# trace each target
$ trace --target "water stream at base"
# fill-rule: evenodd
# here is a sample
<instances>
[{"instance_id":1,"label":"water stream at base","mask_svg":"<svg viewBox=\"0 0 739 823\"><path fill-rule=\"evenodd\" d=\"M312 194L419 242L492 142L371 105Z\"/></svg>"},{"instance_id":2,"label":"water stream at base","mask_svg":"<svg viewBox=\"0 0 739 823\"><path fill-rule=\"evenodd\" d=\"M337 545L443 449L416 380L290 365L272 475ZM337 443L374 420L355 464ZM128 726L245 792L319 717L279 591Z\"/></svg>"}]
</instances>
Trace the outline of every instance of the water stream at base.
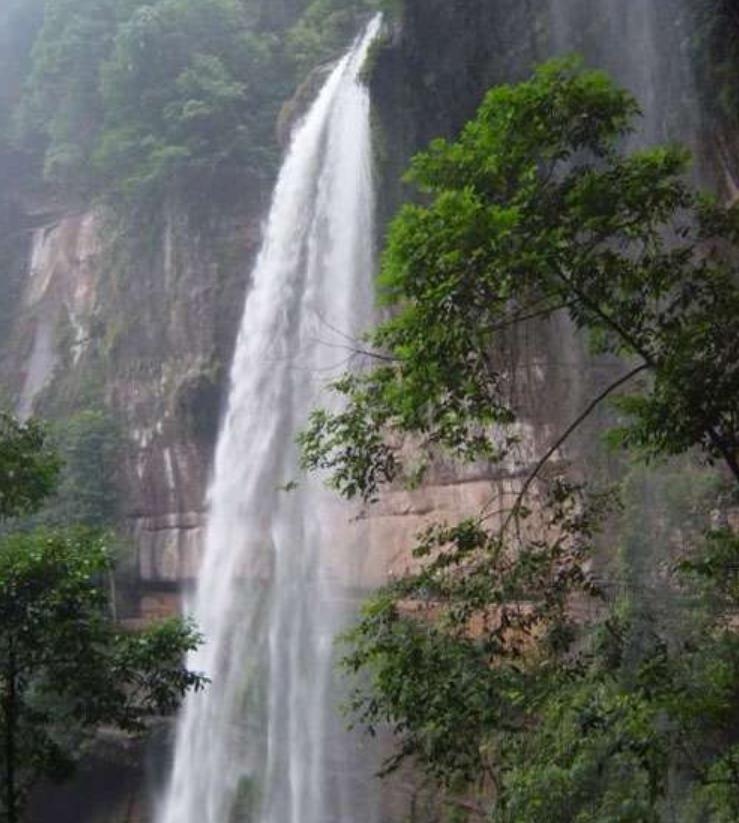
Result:
<instances>
[{"instance_id":1,"label":"water stream at base","mask_svg":"<svg viewBox=\"0 0 739 823\"><path fill-rule=\"evenodd\" d=\"M381 22L375 18L331 73L307 115L297 128L277 183L262 248L254 270L232 367L229 407L216 452L214 476L209 493L209 519L197 591L189 610L208 642L187 662L213 679L207 691L187 698L179 719L171 779L157 815L158 823L372 823L375 788L370 778L373 768L333 711L332 640L347 619L336 529L344 530L348 514L316 483L305 483L290 493L279 489L298 474L295 435L319 402L328 379L346 368L346 337L356 337L371 319L374 225L368 92L357 77ZM357 526L353 542L362 540Z\"/></svg>"}]
</instances>

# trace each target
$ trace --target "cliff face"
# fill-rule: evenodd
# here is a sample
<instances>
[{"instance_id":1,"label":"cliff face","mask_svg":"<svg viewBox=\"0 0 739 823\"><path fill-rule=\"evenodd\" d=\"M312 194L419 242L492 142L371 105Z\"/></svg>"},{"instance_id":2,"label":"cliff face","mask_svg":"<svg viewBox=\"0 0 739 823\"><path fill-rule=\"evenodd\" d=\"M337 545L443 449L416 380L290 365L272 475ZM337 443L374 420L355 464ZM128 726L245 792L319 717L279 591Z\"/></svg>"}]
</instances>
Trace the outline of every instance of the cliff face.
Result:
<instances>
[{"instance_id":1,"label":"cliff face","mask_svg":"<svg viewBox=\"0 0 739 823\"><path fill-rule=\"evenodd\" d=\"M694 7L683 0L548 0L544 2L470 2L466 0L405 0L402 18L378 49L371 73L382 218L388 219L405 199L415 196L399 179L410 158L435 137L452 137L475 112L488 88L498 83L520 81L538 62L575 52L589 65L602 68L634 95L644 111L628 144L633 149L671 141L683 143L694 153L693 176L696 184L735 198L736 140L710 115L709 90L702 88L698 71ZM514 402L522 422L522 445L516 459L503 468L473 467L461 474L441 467L432 472L426 487L415 492L390 491L369 516L373 558L384 557L386 572L401 573L411 562L407 550L417 529L435 518L452 519L475 512L494 494L512 495L537 458L618 373L619 364L592 357L563 317L552 322L532 324L518 330L499 354L503 366L516 376ZM578 476L587 472L590 479L609 470L608 460L597 446L606 411L591 418L559 454Z\"/></svg>"},{"instance_id":2,"label":"cliff face","mask_svg":"<svg viewBox=\"0 0 739 823\"><path fill-rule=\"evenodd\" d=\"M380 160L384 163L384 201L390 214L403 194L395 186L410 156L435 137L453 135L474 113L486 90L497 83L518 81L528 74L536 62L577 53L588 65L604 69L637 98L643 112L632 144L678 141L694 152L697 178L705 183L724 186L737 160L732 138L709 113L712 90L703 88L698 63L708 60L700 51L700 33L693 6L685 0L646 1L642 0L571 0L472 2L465 0L405 0L401 24L395 27L379 54L372 76L372 91L383 138Z\"/></svg>"},{"instance_id":3,"label":"cliff face","mask_svg":"<svg viewBox=\"0 0 739 823\"><path fill-rule=\"evenodd\" d=\"M14 389L19 413L35 412L58 420L90 406L104 408L115 420L120 434L115 475L120 523L132 538L134 555L124 566L137 598L128 604L143 617L172 612L174 591L181 580L191 579L195 572L208 474L227 382L228 367L244 298L250 264L260 240L260 223L269 195L270 183L253 177L241 180L239 198L225 206L195 213L172 205L146 238L129 239L91 210L37 219L43 226L23 232L26 241L16 247L16 267L25 273L19 281L17 308L4 340L1 365L3 384Z\"/></svg>"},{"instance_id":4,"label":"cliff face","mask_svg":"<svg viewBox=\"0 0 739 823\"><path fill-rule=\"evenodd\" d=\"M522 78L543 52L543 18L536 2L505 0L494 2L450 2L410 0L404 3L401 22L391 29L377 53L371 77L372 98L378 129L378 160L381 178L380 197L382 217L388 219L407 195L400 181L409 159L434 137L452 137L475 112L485 91L493 85Z\"/></svg>"},{"instance_id":5,"label":"cliff face","mask_svg":"<svg viewBox=\"0 0 739 823\"><path fill-rule=\"evenodd\" d=\"M132 537L132 613L146 618L172 612L180 592L196 575L208 475L227 385L228 367L271 185L270 181L248 176L229 186L238 192L224 208L192 210L172 205L146 238L123 236L92 211L55 207L54 214L30 216L30 208L3 218L13 229L8 303L0 308L0 381L13 391L19 410L60 416L93 401L108 408L122 428L116 477L122 525ZM487 87L525 77L534 62L577 49L591 64L604 66L640 97L647 113L639 140L683 139L697 151L699 177L736 192L730 171L738 162L729 134L713 132L703 119L701 96L692 79L684 0L644 0L405 0L402 23L394 26L376 53L371 75L381 217L385 221L409 194L399 179L410 157L436 136L452 136L474 113ZM517 376L517 399L523 416L521 452L516 463L496 469L480 464L461 472L443 464L435 466L424 488L415 491L391 490L365 515L369 544L366 556L339 571L350 587L369 588L404 572L412 562L408 552L414 534L432 519L454 519L479 510L494 492L513 493L523 471L588 401L613 364L591 362L565 321L527 329L506 347L505 359ZM596 419L569 453L581 457L590 450Z\"/></svg>"},{"instance_id":6,"label":"cliff face","mask_svg":"<svg viewBox=\"0 0 739 823\"><path fill-rule=\"evenodd\" d=\"M174 609L177 590L196 575L209 468L226 390L228 369L252 261L269 197L270 181L247 175L227 183L228 196L219 208L171 206L142 236L129 237L91 211L63 209L20 222L14 246L14 317L5 321L0 367L3 384L13 389L19 411L61 416L91 403L104 405L120 424L122 443L118 451L117 483L121 523L133 538L134 554L130 564L139 610L145 617ZM411 156L436 136L451 136L472 116L489 86L523 78L535 62L577 49L589 63L603 66L642 100L646 114L635 141L642 143L679 137L697 152L697 177L732 188L733 149L728 139L707 128L691 67L689 21L683 0L647 4L598 0L598 14L578 0L550 0L546 3L505 0L405 0L401 21L392 26L373 56L371 74L381 225L410 194L399 180ZM460 473L442 465L434 469L425 488L415 492L391 491L367 515L371 550L347 581L362 588L375 585L409 565L407 549L417 528L436 516L454 518L475 510L491 493L491 480L512 487L516 478L581 409L613 365L590 361L564 321L526 329L502 353L516 380L524 437L518 465L498 468L474 466ZM583 456L591 439L586 432L569 454Z\"/></svg>"}]
</instances>

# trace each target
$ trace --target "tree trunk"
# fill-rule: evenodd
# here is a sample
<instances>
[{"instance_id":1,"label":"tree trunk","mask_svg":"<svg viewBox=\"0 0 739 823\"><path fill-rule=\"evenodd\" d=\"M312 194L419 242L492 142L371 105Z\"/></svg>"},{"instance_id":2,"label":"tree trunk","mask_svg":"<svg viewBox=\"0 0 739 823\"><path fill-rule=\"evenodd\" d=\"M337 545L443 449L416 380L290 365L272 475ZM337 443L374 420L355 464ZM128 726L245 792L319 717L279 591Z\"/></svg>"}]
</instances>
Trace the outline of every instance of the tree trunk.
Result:
<instances>
[{"instance_id":1,"label":"tree trunk","mask_svg":"<svg viewBox=\"0 0 739 823\"><path fill-rule=\"evenodd\" d=\"M15 651L11 648L9 652L6 671L6 689L3 701L3 708L5 727L4 753L5 757L5 818L8 823L19 823L16 778L16 759L17 755L16 746L17 718L17 677L15 655Z\"/></svg>"}]
</instances>

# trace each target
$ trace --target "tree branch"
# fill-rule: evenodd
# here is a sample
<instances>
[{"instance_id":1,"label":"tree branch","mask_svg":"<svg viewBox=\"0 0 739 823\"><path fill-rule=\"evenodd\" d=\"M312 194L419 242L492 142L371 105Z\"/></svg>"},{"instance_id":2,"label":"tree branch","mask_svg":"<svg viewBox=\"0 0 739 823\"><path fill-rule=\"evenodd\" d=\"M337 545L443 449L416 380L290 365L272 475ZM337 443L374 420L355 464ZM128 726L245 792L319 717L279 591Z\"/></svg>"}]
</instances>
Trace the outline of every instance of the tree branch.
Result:
<instances>
[{"instance_id":1,"label":"tree branch","mask_svg":"<svg viewBox=\"0 0 739 823\"><path fill-rule=\"evenodd\" d=\"M460 798L446 796L443 801L445 805L452 806L484 819L488 817L489 810L480 805L464 799Z\"/></svg>"},{"instance_id":2,"label":"tree branch","mask_svg":"<svg viewBox=\"0 0 739 823\"><path fill-rule=\"evenodd\" d=\"M585 293L574 284L560 268L556 266L555 271L560 278L574 293L587 309L593 312L608 326L645 361L645 368L649 368L658 373L657 364L651 354L625 329L599 306L597 302L592 301ZM739 483L739 461L729 446L713 426L707 426L706 431L710 440L721 455L735 479Z\"/></svg>"},{"instance_id":3,"label":"tree branch","mask_svg":"<svg viewBox=\"0 0 739 823\"><path fill-rule=\"evenodd\" d=\"M529 474L517 496L512 508L503 524L501 531L505 531L511 521L519 511L523 500L532 484L542 469L557 451L608 396L639 374L650 369L650 364L643 363L620 378L605 389L596 397L589 404L557 439L554 443L537 462L533 469ZM485 515L480 522L486 519L492 515Z\"/></svg>"},{"instance_id":4,"label":"tree branch","mask_svg":"<svg viewBox=\"0 0 739 823\"><path fill-rule=\"evenodd\" d=\"M511 315L501 322L490 327L489 331L494 332L502 331L515 326L521 323L548 316L556 312L572 308L576 303L575 299L558 305L544 308L536 311L531 311L528 315L523 313Z\"/></svg>"},{"instance_id":5,"label":"tree branch","mask_svg":"<svg viewBox=\"0 0 739 823\"><path fill-rule=\"evenodd\" d=\"M644 360L647 367L654 368L655 364L652 356L634 337L606 312L573 282L559 267L554 267L557 274L585 307L594 313L626 343L631 347L634 352Z\"/></svg>"}]
</instances>

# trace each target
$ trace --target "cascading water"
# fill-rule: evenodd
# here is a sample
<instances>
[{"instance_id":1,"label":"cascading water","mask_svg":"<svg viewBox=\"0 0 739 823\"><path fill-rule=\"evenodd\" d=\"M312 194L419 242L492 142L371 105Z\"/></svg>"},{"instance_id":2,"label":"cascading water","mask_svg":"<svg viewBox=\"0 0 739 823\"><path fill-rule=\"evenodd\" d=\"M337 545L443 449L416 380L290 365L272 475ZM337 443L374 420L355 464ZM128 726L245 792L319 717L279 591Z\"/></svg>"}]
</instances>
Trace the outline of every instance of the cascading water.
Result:
<instances>
[{"instance_id":1,"label":"cascading water","mask_svg":"<svg viewBox=\"0 0 739 823\"><path fill-rule=\"evenodd\" d=\"M576 52L582 54L589 65L606 70L621 85L635 96L645 115L636 125L637 131L631 143L634 148L677 140L695 149L702 126L700 105L686 40L689 35L679 21L686 16L691 5L690 0L549 0L550 48L557 54Z\"/></svg>"},{"instance_id":2,"label":"cascading water","mask_svg":"<svg viewBox=\"0 0 739 823\"><path fill-rule=\"evenodd\" d=\"M297 129L277 183L261 252L254 271L232 367L229 408L217 449L213 482L209 494L209 522L196 596L190 610L207 642L189 661L190 668L206 672L213 682L204 693L188 697L179 720L172 776L158 816L159 823L312 823L372 821L371 789L363 790L356 741L343 731L332 710L332 640L347 618L332 560L332 530L348 517L318 484L306 483L290 493L279 489L298 474L294 436L320 398L333 369L343 371L341 335L355 336L370 322L374 228L368 93L357 77L381 23L376 17L331 73L307 116Z\"/></svg>"}]
</instances>

